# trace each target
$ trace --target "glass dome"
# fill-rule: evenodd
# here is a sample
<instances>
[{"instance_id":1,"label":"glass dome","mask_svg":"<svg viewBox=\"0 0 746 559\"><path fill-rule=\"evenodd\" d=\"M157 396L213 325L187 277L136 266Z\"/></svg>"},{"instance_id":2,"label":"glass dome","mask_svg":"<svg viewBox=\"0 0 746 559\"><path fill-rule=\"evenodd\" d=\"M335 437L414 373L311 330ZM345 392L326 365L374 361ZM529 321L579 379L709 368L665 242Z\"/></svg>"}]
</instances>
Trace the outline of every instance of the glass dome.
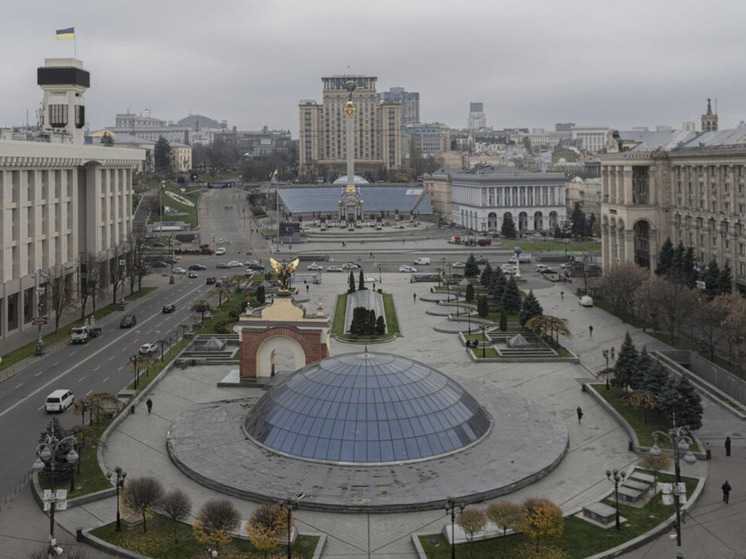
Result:
<instances>
[{"instance_id":1,"label":"glass dome","mask_svg":"<svg viewBox=\"0 0 746 559\"><path fill-rule=\"evenodd\" d=\"M490 415L457 383L438 371L422 363L391 354L369 353L355 353L327 358L301 369L274 387L258 401L244 421L245 431L254 441L271 449L301 458L344 463L384 463L424 459L453 452L475 443L488 433L491 423Z\"/></svg>"}]
</instances>

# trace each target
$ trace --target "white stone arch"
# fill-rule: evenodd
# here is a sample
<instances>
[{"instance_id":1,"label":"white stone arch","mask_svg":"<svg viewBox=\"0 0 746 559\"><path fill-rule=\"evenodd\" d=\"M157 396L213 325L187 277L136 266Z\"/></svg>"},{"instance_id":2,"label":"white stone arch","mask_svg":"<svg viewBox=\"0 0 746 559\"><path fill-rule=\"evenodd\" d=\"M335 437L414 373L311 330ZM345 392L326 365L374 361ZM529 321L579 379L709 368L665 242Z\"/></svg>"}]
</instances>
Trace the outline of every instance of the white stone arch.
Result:
<instances>
[{"instance_id":1,"label":"white stone arch","mask_svg":"<svg viewBox=\"0 0 746 559\"><path fill-rule=\"evenodd\" d=\"M533 218L534 224L534 230L539 231L543 230L544 228L543 219L543 215L541 211L536 211Z\"/></svg>"},{"instance_id":2,"label":"white stone arch","mask_svg":"<svg viewBox=\"0 0 746 559\"><path fill-rule=\"evenodd\" d=\"M294 339L286 336L277 335L269 338L262 342L257 350L256 357L256 361L257 377L269 377L275 372L275 360L279 354L290 358L292 365L290 365L289 370L294 371L306 365L306 355L300 343ZM283 369L283 372L288 372Z\"/></svg>"},{"instance_id":3,"label":"white stone arch","mask_svg":"<svg viewBox=\"0 0 746 559\"><path fill-rule=\"evenodd\" d=\"M489 230L497 230L498 228L498 220L496 212L492 211L493 212L489 212L487 219L488 227Z\"/></svg>"}]
</instances>

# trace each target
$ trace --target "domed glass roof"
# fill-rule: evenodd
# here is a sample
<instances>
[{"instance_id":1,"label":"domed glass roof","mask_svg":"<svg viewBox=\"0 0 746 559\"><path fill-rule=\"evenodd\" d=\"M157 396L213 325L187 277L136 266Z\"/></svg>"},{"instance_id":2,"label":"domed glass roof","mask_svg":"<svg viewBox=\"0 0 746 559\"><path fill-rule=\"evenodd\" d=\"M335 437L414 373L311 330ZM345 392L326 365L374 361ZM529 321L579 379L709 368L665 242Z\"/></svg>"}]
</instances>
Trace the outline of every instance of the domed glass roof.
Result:
<instances>
[{"instance_id":1,"label":"domed glass roof","mask_svg":"<svg viewBox=\"0 0 746 559\"><path fill-rule=\"evenodd\" d=\"M273 388L261 398L245 419L244 428L253 440L274 450L303 458L346 463L381 463L424 459L452 452L476 442L490 430L491 418L474 398L457 383L438 371L422 363L391 354L369 353L355 353L327 358L301 369Z\"/></svg>"}]
</instances>

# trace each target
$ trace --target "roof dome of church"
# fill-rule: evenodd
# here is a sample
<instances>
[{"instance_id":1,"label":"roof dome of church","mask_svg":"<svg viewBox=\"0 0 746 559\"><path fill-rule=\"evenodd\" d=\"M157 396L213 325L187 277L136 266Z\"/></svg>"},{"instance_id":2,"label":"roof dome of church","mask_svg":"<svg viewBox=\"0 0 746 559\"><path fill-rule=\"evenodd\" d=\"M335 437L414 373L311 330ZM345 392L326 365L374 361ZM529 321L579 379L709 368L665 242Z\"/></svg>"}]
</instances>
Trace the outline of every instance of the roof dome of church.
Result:
<instances>
[{"instance_id":1,"label":"roof dome of church","mask_svg":"<svg viewBox=\"0 0 746 559\"><path fill-rule=\"evenodd\" d=\"M362 185L369 184L369 181L362 177L355 174L353 180L355 185ZM335 180L332 184L335 185L343 185L347 184L347 175L343 175Z\"/></svg>"},{"instance_id":2,"label":"roof dome of church","mask_svg":"<svg viewBox=\"0 0 746 559\"><path fill-rule=\"evenodd\" d=\"M396 355L366 352L329 357L299 370L274 387L260 399L244 420L244 430L254 441L273 450L300 458L338 463L374 464L425 459L454 452L477 442L490 431L491 418L475 399L456 382L437 370L422 363Z\"/></svg>"}]
</instances>

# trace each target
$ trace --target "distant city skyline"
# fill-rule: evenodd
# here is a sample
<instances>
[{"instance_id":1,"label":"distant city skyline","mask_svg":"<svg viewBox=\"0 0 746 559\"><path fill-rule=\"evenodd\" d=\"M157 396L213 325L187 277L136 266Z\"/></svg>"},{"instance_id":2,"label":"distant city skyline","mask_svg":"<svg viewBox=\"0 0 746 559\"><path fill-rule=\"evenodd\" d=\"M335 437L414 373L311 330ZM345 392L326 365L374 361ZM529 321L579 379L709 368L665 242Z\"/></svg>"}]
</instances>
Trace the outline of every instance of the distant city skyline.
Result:
<instances>
[{"instance_id":1,"label":"distant city skyline","mask_svg":"<svg viewBox=\"0 0 746 559\"><path fill-rule=\"evenodd\" d=\"M91 87L87 94L87 120L92 131L113 124L116 114L129 111L173 122L195 113L245 129L288 129L297 137L299 99L320 99L321 77L349 73L378 76L378 92L397 87L420 93L420 122L441 122L453 128L466 128L470 102L483 102L488 126L497 129L513 127L553 129L556 122L573 122L580 126L606 126L621 129L665 124L679 129L684 121L698 122L709 97L717 110L721 129L734 127L746 119L745 76L737 71L746 38L741 29L746 7L724 0L705 3L683 0L673 5L661 2L598 3L591 0L539 1L526 5L505 5L484 0L435 7L424 0L397 3L387 0L366 7L337 0L319 0L311 5L297 0L258 4L237 0L224 0L211 4L189 0L164 0L138 11L139 3L86 0L64 3L53 0L41 0L4 6L2 43L7 54L2 61L4 81L0 98L0 127L33 124L42 98L36 82L36 69L48 58L77 56L91 73ZM55 39L55 29L75 27L76 41Z\"/></svg>"}]
</instances>

